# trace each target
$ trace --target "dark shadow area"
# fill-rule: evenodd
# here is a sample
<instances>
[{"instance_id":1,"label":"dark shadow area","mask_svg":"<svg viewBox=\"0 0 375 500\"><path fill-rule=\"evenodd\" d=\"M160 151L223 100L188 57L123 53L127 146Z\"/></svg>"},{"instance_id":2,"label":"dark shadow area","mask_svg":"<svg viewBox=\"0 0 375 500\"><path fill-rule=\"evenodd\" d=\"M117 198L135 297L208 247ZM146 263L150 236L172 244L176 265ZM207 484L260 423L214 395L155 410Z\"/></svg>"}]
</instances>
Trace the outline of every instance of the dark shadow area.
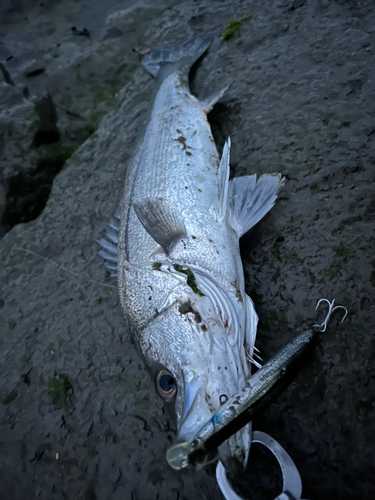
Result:
<instances>
[{"instance_id":1,"label":"dark shadow area","mask_svg":"<svg viewBox=\"0 0 375 500\"><path fill-rule=\"evenodd\" d=\"M39 100L35 105L35 111L38 116L38 129L35 135L32 143L32 147L36 148L44 144L49 145L58 142L60 139L60 133L57 127L57 112L51 95L49 93Z\"/></svg>"},{"instance_id":2,"label":"dark shadow area","mask_svg":"<svg viewBox=\"0 0 375 500\"><path fill-rule=\"evenodd\" d=\"M236 492L243 498L261 498L264 500L272 500L278 496L282 490L282 475L277 461L270 451L260 444L252 444L250 452L248 466L245 472L235 478L228 474L228 477Z\"/></svg>"},{"instance_id":3,"label":"dark shadow area","mask_svg":"<svg viewBox=\"0 0 375 500\"><path fill-rule=\"evenodd\" d=\"M60 139L60 134L58 130L54 130L53 129L49 130L38 130L35 135L33 141L32 146L34 147L38 147L42 145L49 145L58 142Z\"/></svg>"},{"instance_id":4,"label":"dark shadow area","mask_svg":"<svg viewBox=\"0 0 375 500\"><path fill-rule=\"evenodd\" d=\"M17 224L30 222L38 217L46 206L52 187L53 181L63 167L66 161L74 151L74 147L64 146L61 142L61 135L57 125L58 116L52 96L48 93L35 103L35 111L38 117L37 128L30 146L34 149L44 145L52 146L47 153L40 153L45 157L38 159L36 167L25 168L3 180L3 185L5 193L5 205L3 215L0 214L0 230L2 235L9 231Z\"/></svg>"},{"instance_id":5,"label":"dark shadow area","mask_svg":"<svg viewBox=\"0 0 375 500\"><path fill-rule=\"evenodd\" d=\"M240 240L240 251L242 260L250 258L252 250L260 243L262 236L262 229L261 222L257 224L242 236Z\"/></svg>"},{"instance_id":6,"label":"dark shadow area","mask_svg":"<svg viewBox=\"0 0 375 500\"><path fill-rule=\"evenodd\" d=\"M207 116L208 116L208 121L211 127L212 133L220 155L226 140L239 126L239 117L241 109L241 105L238 103L231 105L227 103L219 102L214 107ZM232 168L236 166L231 163Z\"/></svg>"},{"instance_id":7,"label":"dark shadow area","mask_svg":"<svg viewBox=\"0 0 375 500\"><path fill-rule=\"evenodd\" d=\"M19 173L7 179L8 187L6 195L6 201L5 210L3 216L3 224L7 232L17 224L31 221L37 218L43 210L48 200L54 179L64 166L65 160L61 158L40 159L35 169L29 169Z\"/></svg>"}]
</instances>

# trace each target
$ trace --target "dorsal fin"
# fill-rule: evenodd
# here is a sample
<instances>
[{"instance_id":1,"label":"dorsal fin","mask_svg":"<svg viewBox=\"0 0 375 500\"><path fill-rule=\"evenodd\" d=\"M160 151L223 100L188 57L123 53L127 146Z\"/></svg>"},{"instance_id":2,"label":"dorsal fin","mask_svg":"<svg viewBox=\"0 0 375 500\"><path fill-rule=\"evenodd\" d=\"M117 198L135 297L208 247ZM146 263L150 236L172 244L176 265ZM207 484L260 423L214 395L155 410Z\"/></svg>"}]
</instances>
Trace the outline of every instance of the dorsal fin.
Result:
<instances>
[{"instance_id":1,"label":"dorsal fin","mask_svg":"<svg viewBox=\"0 0 375 500\"><path fill-rule=\"evenodd\" d=\"M226 216L227 208L228 190L230 167L229 163L230 159L230 150L231 142L229 137L224 146L222 156L219 167L218 176L218 181L219 199L220 203L219 208L219 216L223 218Z\"/></svg>"},{"instance_id":2,"label":"dorsal fin","mask_svg":"<svg viewBox=\"0 0 375 500\"><path fill-rule=\"evenodd\" d=\"M149 197L143 199L141 202L133 204L134 210L140 222L144 228L157 243L162 246L167 255L170 253L172 247L181 239L187 236L185 226L181 216L176 209L171 207L168 201L162 198L153 198Z\"/></svg>"}]
</instances>

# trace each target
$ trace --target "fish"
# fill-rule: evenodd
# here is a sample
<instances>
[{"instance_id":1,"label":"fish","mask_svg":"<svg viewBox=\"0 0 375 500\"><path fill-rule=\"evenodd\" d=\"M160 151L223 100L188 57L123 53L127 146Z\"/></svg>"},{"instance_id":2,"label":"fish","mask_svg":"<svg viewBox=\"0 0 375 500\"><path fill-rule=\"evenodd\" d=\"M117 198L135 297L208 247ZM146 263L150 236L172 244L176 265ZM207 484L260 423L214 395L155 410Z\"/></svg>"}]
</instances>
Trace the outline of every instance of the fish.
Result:
<instances>
[{"instance_id":1,"label":"fish","mask_svg":"<svg viewBox=\"0 0 375 500\"><path fill-rule=\"evenodd\" d=\"M155 88L145 129L127 167L123 194L119 207L98 241L102 247L99 253L104 259L113 276L117 278L119 295L127 329L142 356L154 382L156 390L175 421L179 441L190 441L201 427L242 387L251 375L252 365L256 364L254 349L258 319L253 302L246 293L244 275L239 246L239 239L259 222L273 206L284 180L280 174L251 175L230 179L230 138L226 142L220 159L207 116L215 104L227 91L226 87L201 100L190 93L188 76L191 66L207 51L213 40L212 36L193 39L176 49L150 50L142 60L142 65L155 79ZM219 457L228 470L236 470L246 467L251 443L251 422L219 446Z\"/></svg>"},{"instance_id":2,"label":"fish","mask_svg":"<svg viewBox=\"0 0 375 500\"><path fill-rule=\"evenodd\" d=\"M167 453L167 461L172 468L179 470L186 467L190 464L200 467L206 463L206 456L214 454L217 447L232 434L242 427L251 418L268 404L288 386L296 376L307 355L316 342L320 334L325 331L331 315L335 310L342 309L345 313L341 321L344 321L348 313L347 309L343 306L335 306L335 298L331 303L326 299L319 299L316 310L322 302L328 303L328 313L323 323L315 325L311 328L304 331L292 340L260 368L245 384L242 389L228 400L197 433L191 442L180 443L170 448Z\"/></svg>"}]
</instances>

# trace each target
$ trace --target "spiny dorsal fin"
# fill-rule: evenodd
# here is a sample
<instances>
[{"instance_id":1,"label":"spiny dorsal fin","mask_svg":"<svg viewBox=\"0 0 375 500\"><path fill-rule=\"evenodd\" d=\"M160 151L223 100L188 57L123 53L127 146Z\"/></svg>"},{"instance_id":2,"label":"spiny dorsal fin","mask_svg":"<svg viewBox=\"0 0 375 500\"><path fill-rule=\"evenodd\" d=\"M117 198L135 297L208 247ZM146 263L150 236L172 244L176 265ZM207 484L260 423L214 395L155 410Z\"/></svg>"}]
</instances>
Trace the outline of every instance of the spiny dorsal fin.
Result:
<instances>
[{"instance_id":1,"label":"spiny dorsal fin","mask_svg":"<svg viewBox=\"0 0 375 500\"><path fill-rule=\"evenodd\" d=\"M229 137L224 146L221 161L219 166L218 177L219 201L220 199L219 213L220 217L225 217L227 210L228 190L230 167L229 163L230 157L230 150L231 142Z\"/></svg>"},{"instance_id":2,"label":"spiny dorsal fin","mask_svg":"<svg viewBox=\"0 0 375 500\"><path fill-rule=\"evenodd\" d=\"M140 222L144 228L157 243L162 246L167 255L170 253L171 249L177 241L187 236L184 223L178 212L163 198L145 198L140 202L133 205L134 210Z\"/></svg>"},{"instance_id":3,"label":"spiny dorsal fin","mask_svg":"<svg viewBox=\"0 0 375 500\"><path fill-rule=\"evenodd\" d=\"M239 238L248 231L263 218L266 213L273 207L280 189L284 184L284 178L281 178L281 174L264 174L257 180L256 174L249 176L245 176L232 179L229 183L228 196L228 220L231 226L236 232Z\"/></svg>"},{"instance_id":4,"label":"spiny dorsal fin","mask_svg":"<svg viewBox=\"0 0 375 500\"><path fill-rule=\"evenodd\" d=\"M207 113L208 113L212 110L214 106L221 98L229 88L229 85L209 96L205 99L200 102L202 109Z\"/></svg>"}]
</instances>

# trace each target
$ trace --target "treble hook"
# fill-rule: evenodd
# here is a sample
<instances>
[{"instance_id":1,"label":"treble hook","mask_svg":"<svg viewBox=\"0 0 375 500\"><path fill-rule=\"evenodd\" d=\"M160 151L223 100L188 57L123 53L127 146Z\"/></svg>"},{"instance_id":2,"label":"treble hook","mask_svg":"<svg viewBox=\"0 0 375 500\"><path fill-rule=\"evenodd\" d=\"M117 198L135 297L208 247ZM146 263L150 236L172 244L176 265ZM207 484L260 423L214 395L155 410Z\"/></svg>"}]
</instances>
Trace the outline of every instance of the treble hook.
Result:
<instances>
[{"instance_id":1,"label":"treble hook","mask_svg":"<svg viewBox=\"0 0 375 500\"><path fill-rule=\"evenodd\" d=\"M320 299L317 304L316 309L316 311L322 302L326 302L328 305L328 312L326 317L324 321L320 325L315 323L314 328L317 330L321 332L325 332L329 321L332 314L335 310L339 309L343 309L345 312L344 316L341 321L341 323L344 321L348 313L348 310L343 306L334 306L335 300L334 298L331 302L324 298Z\"/></svg>"}]
</instances>

